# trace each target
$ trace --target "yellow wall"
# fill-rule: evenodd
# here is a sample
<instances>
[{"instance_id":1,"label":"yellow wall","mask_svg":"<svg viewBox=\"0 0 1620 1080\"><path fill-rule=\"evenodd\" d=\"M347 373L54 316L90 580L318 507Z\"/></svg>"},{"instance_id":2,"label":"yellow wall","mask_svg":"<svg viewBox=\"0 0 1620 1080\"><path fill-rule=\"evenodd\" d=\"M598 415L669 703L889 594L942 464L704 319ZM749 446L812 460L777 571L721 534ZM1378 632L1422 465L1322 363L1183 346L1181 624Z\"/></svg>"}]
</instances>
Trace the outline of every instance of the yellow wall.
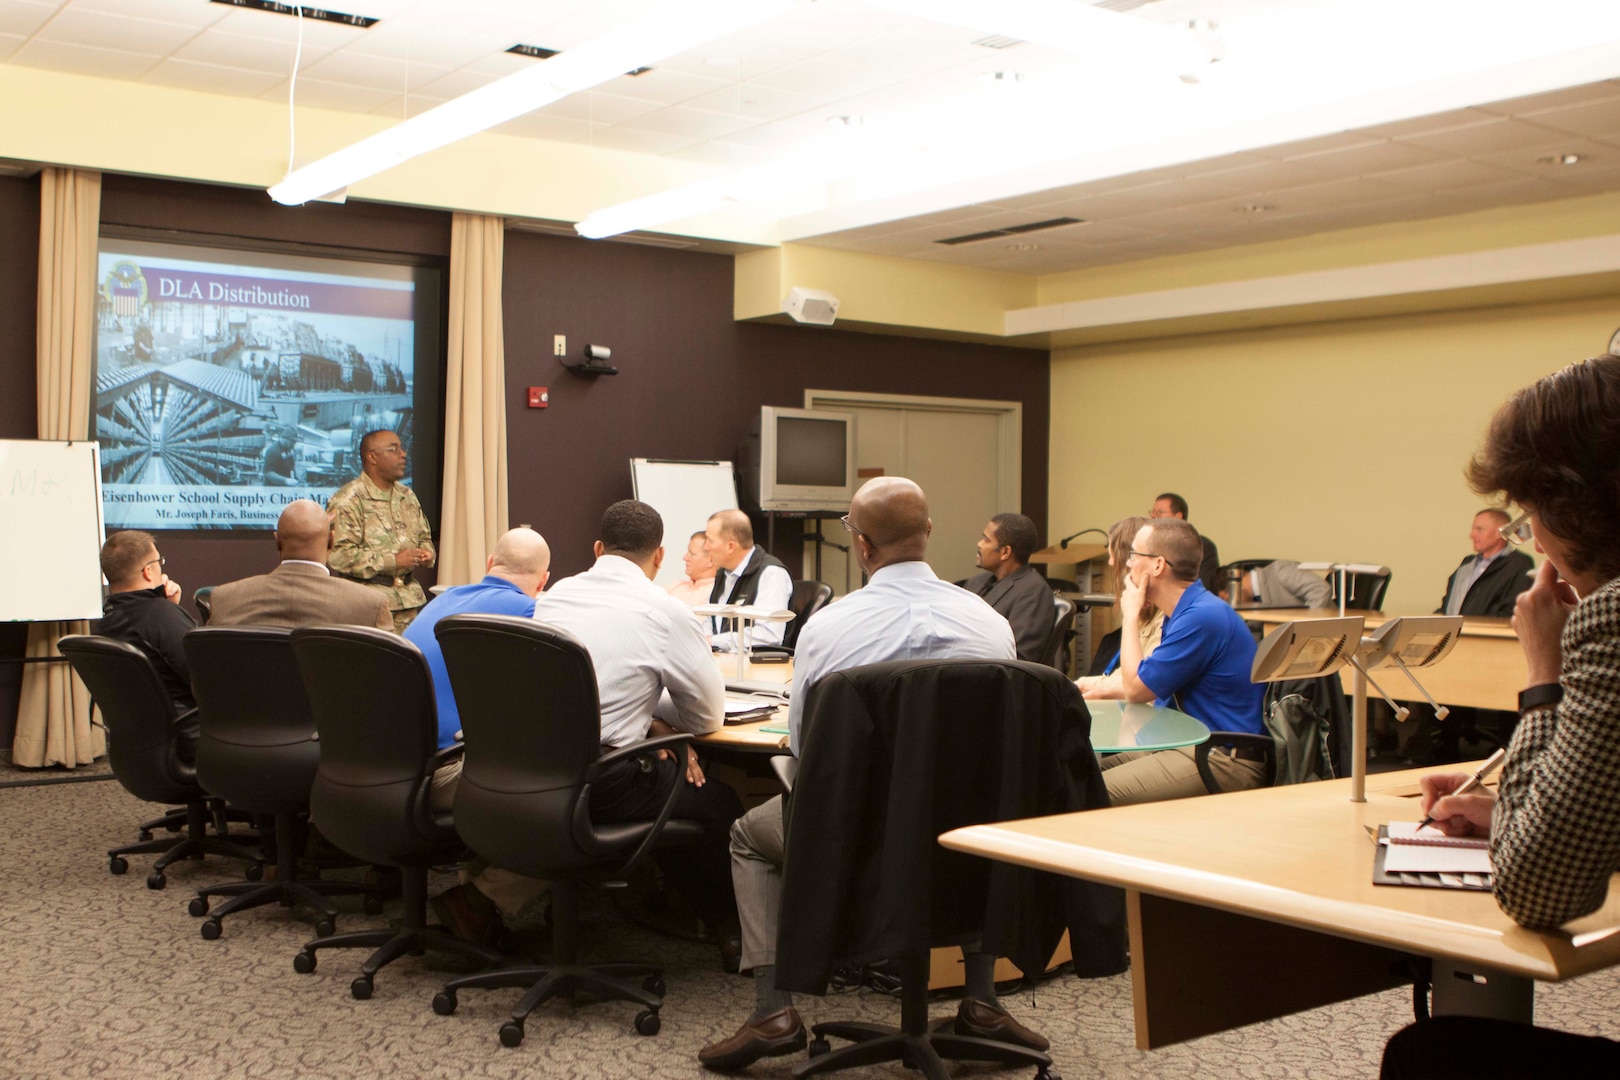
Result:
<instances>
[{"instance_id":1,"label":"yellow wall","mask_svg":"<svg viewBox=\"0 0 1620 1080\"><path fill-rule=\"evenodd\" d=\"M1620 321L1620 296L1610 299L1405 316L1216 335L1100 345L1054 352L1052 361L1051 524L1054 535L1107 524L1129 513L1145 513L1158 491L1177 490L1190 501L1192 522L1218 542L1222 559L1266 557L1383 563L1394 571L1384 609L1393 613L1427 612L1437 605L1447 576L1467 552L1472 513L1485 503L1470 492L1460 474L1495 409L1516 389L1571 361L1602 353Z\"/></svg>"}]
</instances>

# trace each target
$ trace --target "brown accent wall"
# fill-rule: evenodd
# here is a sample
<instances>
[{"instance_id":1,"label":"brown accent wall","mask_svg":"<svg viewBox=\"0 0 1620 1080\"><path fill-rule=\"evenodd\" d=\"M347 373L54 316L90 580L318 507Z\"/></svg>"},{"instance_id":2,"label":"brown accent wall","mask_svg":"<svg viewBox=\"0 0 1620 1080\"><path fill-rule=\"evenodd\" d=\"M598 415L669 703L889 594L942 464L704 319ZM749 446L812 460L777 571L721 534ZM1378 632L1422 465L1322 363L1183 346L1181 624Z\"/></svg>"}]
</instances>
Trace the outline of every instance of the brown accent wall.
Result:
<instances>
[{"instance_id":1,"label":"brown accent wall","mask_svg":"<svg viewBox=\"0 0 1620 1080\"><path fill-rule=\"evenodd\" d=\"M799 407L806 387L1019 400L1024 411L1023 509L1044 529L1047 499L1048 374L1045 352L812 328L736 323L732 317L733 261L721 256L513 232L507 235L504 291L511 521L532 524L552 542L554 578L586 568L601 512L610 502L631 496L628 461L632 456L733 460L760 404ZM590 378L568 373L552 355L553 335L565 334L573 357L588 343L610 346L621 375ZM798 566L798 528L778 527L776 554ZM527 409L526 386L548 386L550 408Z\"/></svg>"},{"instance_id":2,"label":"brown accent wall","mask_svg":"<svg viewBox=\"0 0 1620 1080\"><path fill-rule=\"evenodd\" d=\"M37 178L0 178L0 438L25 439L37 437L35 358L36 354L37 272L39 224L39 182ZM21 665L0 664L0 747L9 753L21 680ZM27 625L0 623L0 658L20 657L25 649ZM15 523L0 522L0 528L15 527Z\"/></svg>"}]
</instances>

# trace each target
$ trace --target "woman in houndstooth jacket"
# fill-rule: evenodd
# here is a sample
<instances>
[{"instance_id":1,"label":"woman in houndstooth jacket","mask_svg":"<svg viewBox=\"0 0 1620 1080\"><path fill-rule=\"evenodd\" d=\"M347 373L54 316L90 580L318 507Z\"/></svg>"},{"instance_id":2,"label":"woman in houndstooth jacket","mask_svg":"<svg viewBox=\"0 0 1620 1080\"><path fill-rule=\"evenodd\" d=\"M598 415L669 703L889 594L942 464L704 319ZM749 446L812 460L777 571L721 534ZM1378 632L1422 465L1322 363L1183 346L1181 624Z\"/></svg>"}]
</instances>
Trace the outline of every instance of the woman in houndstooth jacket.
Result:
<instances>
[{"instance_id":1,"label":"woman in houndstooth jacket","mask_svg":"<svg viewBox=\"0 0 1620 1080\"><path fill-rule=\"evenodd\" d=\"M1452 795L1466 776L1450 773L1423 778L1424 809L1452 835L1489 835L1496 901L1517 922L1530 928L1551 929L1603 906L1612 874L1620 870L1620 356L1608 355L1564 368L1516 394L1493 418L1485 448L1468 469L1471 483L1481 494L1501 493L1526 511L1502 531L1512 543L1531 542L1547 556L1531 588L1518 597L1513 624L1527 658L1528 686L1520 695L1521 720L1509 749L1497 794ZM1446 1017L1413 1026L1396 1035L1386 1050L1383 1077L1427 1077L1620 1076L1620 1043L1476 1018Z\"/></svg>"}]
</instances>

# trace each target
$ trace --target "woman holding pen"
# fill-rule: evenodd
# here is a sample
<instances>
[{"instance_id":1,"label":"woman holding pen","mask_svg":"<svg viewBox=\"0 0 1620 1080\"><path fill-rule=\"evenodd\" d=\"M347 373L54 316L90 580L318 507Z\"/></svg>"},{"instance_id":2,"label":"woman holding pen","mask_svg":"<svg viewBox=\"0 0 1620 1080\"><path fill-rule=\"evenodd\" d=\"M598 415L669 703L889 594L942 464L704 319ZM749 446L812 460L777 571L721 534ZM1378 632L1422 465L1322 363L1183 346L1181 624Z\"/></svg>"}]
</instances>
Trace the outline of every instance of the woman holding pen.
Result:
<instances>
[{"instance_id":1,"label":"woman holding pen","mask_svg":"<svg viewBox=\"0 0 1620 1080\"><path fill-rule=\"evenodd\" d=\"M1506 913L1526 928L1550 929L1598 909L1606 900L1611 875L1620 870L1620 356L1608 355L1564 368L1514 395L1494 416L1484 448L1467 470L1472 487L1483 495L1499 494L1525 511L1501 531L1512 544L1531 544L1547 556L1531 589L1519 595L1512 623L1528 662L1528 685L1520 695L1521 720L1509 747L1498 791L1459 792L1467 774L1439 774L1423 778L1423 811L1451 835L1490 836L1495 899ZM1407 1027L1387 1046L1381 1076L1392 1079L1453 1077L1620 1076L1620 1043L1479 1018L1444 1017Z\"/></svg>"}]
</instances>

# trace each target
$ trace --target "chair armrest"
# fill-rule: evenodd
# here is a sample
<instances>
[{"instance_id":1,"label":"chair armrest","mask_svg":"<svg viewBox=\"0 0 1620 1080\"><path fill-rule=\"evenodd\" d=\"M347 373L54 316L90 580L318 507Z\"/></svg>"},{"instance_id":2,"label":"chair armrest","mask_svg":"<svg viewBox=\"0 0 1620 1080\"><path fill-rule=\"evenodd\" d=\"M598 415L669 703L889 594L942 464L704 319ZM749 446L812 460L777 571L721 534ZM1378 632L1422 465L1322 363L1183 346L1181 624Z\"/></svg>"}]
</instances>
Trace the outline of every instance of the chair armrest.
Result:
<instances>
[{"instance_id":1,"label":"chair armrest","mask_svg":"<svg viewBox=\"0 0 1620 1080\"><path fill-rule=\"evenodd\" d=\"M660 749L686 745L692 743L693 737L690 733L677 733L646 740L604 755L586 769L586 785L575 808L575 829L589 828L589 787L608 767L621 761ZM647 835L628 858L611 876L616 879L624 879L655 846L671 814L685 782L684 752L665 802Z\"/></svg>"},{"instance_id":2,"label":"chair armrest","mask_svg":"<svg viewBox=\"0 0 1620 1080\"><path fill-rule=\"evenodd\" d=\"M1212 794L1219 794L1223 791L1210 769L1208 759L1212 748L1218 746L1248 747L1262 750L1273 763L1271 771L1275 772L1275 760L1276 746L1270 734L1255 734L1221 731L1214 731L1208 740L1195 748L1195 762L1200 776L1208 792Z\"/></svg>"},{"instance_id":3,"label":"chair armrest","mask_svg":"<svg viewBox=\"0 0 1620 1080\"><path fill-rule=\"evenodd\" d=\"M426 769L412 796L410 813L421 835L428 838L433 833L433 817L430 805L433 775L441 768L464 755L465 744L457 741L452 746L438 750L428 761Z\"/></svg>"},{"instance_id":4,"label":"chair armrest","mask_svg":"<svg viewBox=\"0 0 1620 1080\"><path fill-rule=\"evenodd\" d=\"M751 655L761 656L766 655L772 655L794 657L795 650L791 647L779 645L757 645L751 647Z\"/></svg>"},{"instance_id":5,"label":"chair armrest","mask_svg":"<svg viewBox=\"0 0 1620 1080\"><path fill-rule=\"evenodd\" d=\"M607 753L587 767L585 778L587 783L595 782L608 768L624 760L641 756L649 752L691 742L695 736L687 733L675 733L670 735L651 738Z\"/></svg>"},{"instance_id":6,"label":"chair armrest","mask_svg":"<svg viewBox=\"0 0 1620 1080\"><path fill-rule=\"evenodd\" d=\"M791 795L800 763L799 759L788 754L777 754L770 757L770 764L786 795Z\"/></svg>"}]
</instances>

